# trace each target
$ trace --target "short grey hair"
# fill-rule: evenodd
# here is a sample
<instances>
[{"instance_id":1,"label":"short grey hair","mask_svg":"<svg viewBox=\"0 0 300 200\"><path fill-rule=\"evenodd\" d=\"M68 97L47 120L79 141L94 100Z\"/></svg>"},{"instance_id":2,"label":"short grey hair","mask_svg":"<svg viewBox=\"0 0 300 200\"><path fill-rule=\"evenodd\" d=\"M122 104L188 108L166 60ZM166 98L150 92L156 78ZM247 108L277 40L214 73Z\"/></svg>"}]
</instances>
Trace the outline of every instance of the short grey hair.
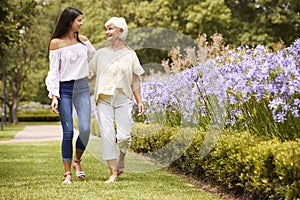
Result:
<instances>
[{"instance_id":1,"label":"short grey hair","mask_svg":"<svg viewBox=\"0 0 300 200\"><path fill-rule=\"evenodd\" d=\"M118 28L121 28L123 31L124 32L120 34L119 37L121 40L125 41L127 37L128 31L128 27L126 21L123 17L114 17L110 18L107 22L106 20L105 27L107 27L109 25L113 25Z\"/></svg>"}]
</instances>

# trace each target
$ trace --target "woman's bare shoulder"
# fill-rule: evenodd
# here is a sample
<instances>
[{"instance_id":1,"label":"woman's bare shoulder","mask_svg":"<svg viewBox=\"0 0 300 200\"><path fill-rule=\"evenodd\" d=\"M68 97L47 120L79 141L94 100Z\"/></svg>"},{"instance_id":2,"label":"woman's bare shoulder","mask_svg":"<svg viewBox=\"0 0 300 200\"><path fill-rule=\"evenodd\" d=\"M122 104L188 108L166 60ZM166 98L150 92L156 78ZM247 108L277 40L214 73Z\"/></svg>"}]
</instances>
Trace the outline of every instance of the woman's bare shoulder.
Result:
<instances>
[{"instance_id":1,"label":"woman's bare shoulder","mask_svg":"<svg viewBox=\"0 0 300 200\"><path fill-rule=\"evenodd\" d=\"M50 41L49 49L51 50L55 50L60 48L61 47L61 43L62 43L61 39L57 38L55 38Z\"/></svg>"},{"instance_id":2,"label":"woman's bare shoulder","mask_svg":"<svg viewBox=\"0 0 300 200\"><path fill-rule=\"evenodd\" d=\"M87 37L83 35L79 35L79 39L83 42L87 41L89 39Z\"/></svg>"}]
</instances>

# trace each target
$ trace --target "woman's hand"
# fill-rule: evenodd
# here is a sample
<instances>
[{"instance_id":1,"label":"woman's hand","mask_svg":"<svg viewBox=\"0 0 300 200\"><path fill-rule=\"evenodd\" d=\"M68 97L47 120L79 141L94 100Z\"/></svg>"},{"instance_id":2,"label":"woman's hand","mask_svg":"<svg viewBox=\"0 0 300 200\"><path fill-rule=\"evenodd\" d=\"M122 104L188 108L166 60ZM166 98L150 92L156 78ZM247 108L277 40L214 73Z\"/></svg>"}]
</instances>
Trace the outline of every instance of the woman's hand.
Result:
<instances>
[{"instance_id":1,"label":"woman's hand","mask_svg":"<svg viewBox=\"0 0 300 200\"><path fill-rule=\"evenodd\" d=\"M58 108L58 100L56 96L54 96L52 97L51 110L57 114L59 113Z\"/></svg>"},{"instance_id":2,"label":"woman's hand","mask_svg":"<svg viewBox=\"0 0 300 200\"><path fill-rule=\"evenodd\" d=\"M142 102L141 98L140 83L139 76L134 73L133 74L132 83L131 87L133 92L133 94L137 103L138 109L138 116L143 115L144 113L144 106Z\"/></svg>"},{"instance_id":3,"label":"woman's hand","mask_svg":"<svg viewBox=\"0 0 300 200\"><path fill-rule=\"evenodd\" d=\"M143 103L139 103L137 104L138 106L138 116L145 114L144 113L144 107Z\"/></svg>"}]
</instances>

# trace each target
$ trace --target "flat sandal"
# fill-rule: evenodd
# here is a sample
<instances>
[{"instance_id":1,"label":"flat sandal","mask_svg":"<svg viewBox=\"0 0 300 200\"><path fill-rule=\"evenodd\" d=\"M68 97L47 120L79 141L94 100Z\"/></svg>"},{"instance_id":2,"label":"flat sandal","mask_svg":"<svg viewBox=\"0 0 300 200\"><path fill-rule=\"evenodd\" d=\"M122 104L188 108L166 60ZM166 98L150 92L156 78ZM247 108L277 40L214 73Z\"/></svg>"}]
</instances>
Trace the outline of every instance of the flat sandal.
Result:
<instances>
[{"instance_id":1,"label":"flat sandal","mask_svg":"<svg viewBox=\"0 0 300 200\"><path fill-rule=\"evenodd\" d=\"M85 173L83 172L85 171L76 171L76 167L73 163L73 167L76 172L76 177L81 180L85 179L86 177ZM74 157L74 163L79 164L80 164L81 160L82 159L75 159Z\"/></svg>"},{"instance_id":2,"label":"flat sandal","mask_svg":"<svg viewBox=\"0 0 300 200\"><path fill-rule=\"evenodd\" d=\"M68 185L72 183L72 181L70 180L66 180L66 179L62 182L62 183L66 185ZM69 171L68 171L64 173L64 176L65 178L69 175L71 175L73 174Z\"/></svg>"}]
</instances>

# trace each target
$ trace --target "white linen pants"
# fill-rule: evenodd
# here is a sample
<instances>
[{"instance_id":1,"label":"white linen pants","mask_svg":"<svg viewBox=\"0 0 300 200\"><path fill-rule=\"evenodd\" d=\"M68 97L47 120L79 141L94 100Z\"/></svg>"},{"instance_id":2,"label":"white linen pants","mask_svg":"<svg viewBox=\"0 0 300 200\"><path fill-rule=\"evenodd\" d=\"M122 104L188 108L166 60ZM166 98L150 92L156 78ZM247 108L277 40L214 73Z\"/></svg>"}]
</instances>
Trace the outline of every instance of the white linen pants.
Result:
<instances>
[{"instance_id":1,"label":"white linen pants","mask_svg":"<svg viewBox=\"0 0 300 200\"><path fill-rule=\"evenodd\" d=\"M127 153L130 147L131 143L131 135L132 113L133 101L121 92L116 92L115 96L109 95L103 95L97 105L97 116L99 124L102 144L102 156L103 160L110 160L118 158L118 149L124 153Z\"/></svg>"}]
</instances>

